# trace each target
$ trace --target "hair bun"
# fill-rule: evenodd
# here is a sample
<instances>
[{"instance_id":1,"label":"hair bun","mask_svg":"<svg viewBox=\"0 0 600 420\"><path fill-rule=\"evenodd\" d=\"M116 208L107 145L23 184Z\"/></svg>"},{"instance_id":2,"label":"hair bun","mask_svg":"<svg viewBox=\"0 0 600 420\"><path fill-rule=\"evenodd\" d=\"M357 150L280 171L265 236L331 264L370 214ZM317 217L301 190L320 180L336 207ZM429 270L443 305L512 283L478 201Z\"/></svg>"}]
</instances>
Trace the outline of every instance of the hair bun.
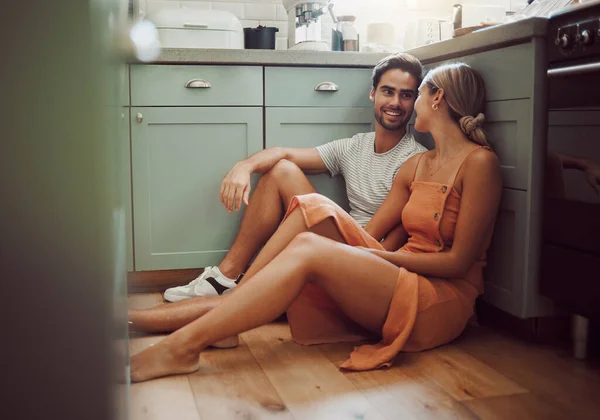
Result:
<instances>
[{"instance_id":1,"label":"hair bun","mask_svg":"<svg viewBox=\"0 0 600 420\"><path fill-rule=\"evenodd\" d=\"M468 135L476 129L481 127L485 121L485 117L483 113L479 113L476 117L470 116L465 116L460 119L459 122L461 129L464 132Z\"/></svg>"}]
</instances>

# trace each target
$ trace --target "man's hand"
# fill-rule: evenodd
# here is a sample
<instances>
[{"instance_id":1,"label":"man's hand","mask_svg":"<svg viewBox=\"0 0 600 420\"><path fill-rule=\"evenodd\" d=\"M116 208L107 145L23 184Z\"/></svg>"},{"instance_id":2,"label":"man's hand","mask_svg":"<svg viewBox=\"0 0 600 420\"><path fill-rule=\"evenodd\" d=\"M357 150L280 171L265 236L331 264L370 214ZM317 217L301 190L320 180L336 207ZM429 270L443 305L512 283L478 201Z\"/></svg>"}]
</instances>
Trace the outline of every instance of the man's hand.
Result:
<instances>
[{"instance_id":1,"label":"man's hand","mask_svg":"<svg viewBox=\"0 0 600 420\"><path fill-rule=\"evenodd\" d=\"M584 172L586 177L587 181L590 185L596 192L596 193L600 195L600 165L598 165L593 162L588 161Z\"/></svg>"},{"instance_id":2,"label":"man's hand","mask_svg":"<svg viewBox=\"0 0 600 420\"><path fill-rule=\"evenodd\" d=\"M238 162L227 174L223 179L220 191L220 197L221 201L227 210L231 213L234 209L239 212L241 205L242 200L247 207L251 188L251 169L243 162Z\"/></svg>"}]
</instances>

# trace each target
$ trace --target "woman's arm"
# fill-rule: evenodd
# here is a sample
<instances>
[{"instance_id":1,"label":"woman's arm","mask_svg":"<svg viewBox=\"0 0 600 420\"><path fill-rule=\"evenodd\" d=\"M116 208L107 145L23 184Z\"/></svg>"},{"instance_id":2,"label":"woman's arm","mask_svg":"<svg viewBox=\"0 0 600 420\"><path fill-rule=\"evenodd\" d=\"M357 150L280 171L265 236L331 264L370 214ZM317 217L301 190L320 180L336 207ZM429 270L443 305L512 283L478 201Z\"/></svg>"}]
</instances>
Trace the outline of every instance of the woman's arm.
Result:
<instances>
[{"instance_id":1,"label":"woman's arm","mask_svg":"<svg viewBox=\"0 0 600 420\"><path fill-rule=\"evenodd\" d=\"M432 253L416 253L370 250L368 251L408 270L419 274L447 278L464 277L474 263L480 256L481 249L494 223L501 197L502 183L499 163L496 155L488 150L482 149L473 153L464 164L462 187L461 202L452 248L448 252Z\"/></svg>"},{"instance_id":2,"label":"woman's arm","mask_svg":"<svg viewBox=\"0 0 600 420\"><path fill-rule=\"evenodd\" d=\"M372 237L379 241L394 228L401 224L401 218L403 209L407 202L410 195L410 186L419 154L412 157L405 162L400 168L394 180L390 191L381 206L364 228Z\"/></svg>"},{"instance_id":3,"label":"woman's arm","mask_svg":"<svg viewBox=\"0 0 600 420\"><path fill-rule=\"evenodd\" d=\"M384 239L381 242L381 244L385 250L390 251L395 251L402 247L406 243L408 239L408 234L404 228L401 224L399 224L386 234Z\"/></svg>"}]
</instances>

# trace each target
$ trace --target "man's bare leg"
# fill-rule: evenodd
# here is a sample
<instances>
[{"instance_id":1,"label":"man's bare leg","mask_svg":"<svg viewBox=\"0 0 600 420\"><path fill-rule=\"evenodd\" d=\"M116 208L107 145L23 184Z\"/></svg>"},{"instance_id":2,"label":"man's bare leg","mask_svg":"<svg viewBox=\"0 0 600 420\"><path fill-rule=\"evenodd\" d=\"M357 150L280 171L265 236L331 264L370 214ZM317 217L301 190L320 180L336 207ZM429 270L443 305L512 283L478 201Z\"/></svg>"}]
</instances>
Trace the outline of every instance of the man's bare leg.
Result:
<instances>
[{"instance_id":1,"label":"man's bare leg","mask_svg":"<svg viewBox=\"0 0 600 420\"><path fill-rule=\"evenodd\" d=\"M225 295L212 297L198 297L145 310L129 310L130 327L132 330L159 333L172 332L188 324L218 306L231 295L237 292L237 288ZM334 240L338 242L344 242L334 222L329 218L309 229L307 228L300 210L296 208L270 239L254 261L241 283L249 279L271 261L300 233L309 231Z\"/></svg>"},{"instance_id":2,"label":"man's bare leg","mask_svg":"<svg viewBox=\"0 0 600 420\"><path fill-rule=\"evenodd\" d=\"M314 188L300 169L293 163L283 159L265 174L261 178L255 190L251 196L248 205L243 214L239 231L228 253L218 267L225 276L235 279L245 270L252 259L260 249L269 239L277 229L292 197L315 192Z\"/></svg>"}]
</instances>

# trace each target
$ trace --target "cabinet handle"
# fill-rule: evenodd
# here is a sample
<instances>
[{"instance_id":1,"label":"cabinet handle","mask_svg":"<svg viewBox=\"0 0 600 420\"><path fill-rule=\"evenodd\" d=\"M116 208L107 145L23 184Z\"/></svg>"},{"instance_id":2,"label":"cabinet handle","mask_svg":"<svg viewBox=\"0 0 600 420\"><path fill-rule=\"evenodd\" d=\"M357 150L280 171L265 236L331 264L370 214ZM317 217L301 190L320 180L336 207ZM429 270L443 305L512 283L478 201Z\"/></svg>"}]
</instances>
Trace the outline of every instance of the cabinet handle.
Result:
<instances>
[{"instance_id":1,"label":"cabinet handle","mask_svg":"<svg viewBox=\"0 0 600 420\"><path fill-rule=\"evenodd\" d=\"M549 77L565 76L587 73L600 70L600 63L590 63L588 64L577 65L560 68L550 69L546 72Z\"/></svg>"},{"instance_id":2,"label":"cabinet handle","mask_svg":"<svg viewBox=\"0 0 600 420\"><path fill-rule=\"evenodd\" d=\"M137 113L136 116L136 120L139 124L140 123L143 121L143 114L141 113Z\"/></svg>"},{"instance_id":3,"label":"cabinet handle","mask_svg":"<svg viewBox=\"0 0 600 420\"><path fill-rule=\"evenodd\" d=\"M208 24L198 23L186 22L188 23L184 23L183 26L189 28L199 28L206 29L208 28Z\"/></svg>"},{"instance_id":4,"label":"cabinet handle","mask_svg":"<svg viewBox=\"0 0 600 420\"><path fill-rule=\"evenodd\" d=\"M317 91L329 91L334 92L339 91L339 88L335 83L331 82L322 82L315 86L314 90Z\"/></svg>"},{"instance_id":5,"label":"cabinet handle","mask_svg":"<svg viewBox=\"0 0 600 420\"><path fill-rule=\"evenodd\" d=\"M193 79L188 81L185 85L186 88L211 88L211 84L207 81L203 79Z\"/></svg>"}]
</instances>

